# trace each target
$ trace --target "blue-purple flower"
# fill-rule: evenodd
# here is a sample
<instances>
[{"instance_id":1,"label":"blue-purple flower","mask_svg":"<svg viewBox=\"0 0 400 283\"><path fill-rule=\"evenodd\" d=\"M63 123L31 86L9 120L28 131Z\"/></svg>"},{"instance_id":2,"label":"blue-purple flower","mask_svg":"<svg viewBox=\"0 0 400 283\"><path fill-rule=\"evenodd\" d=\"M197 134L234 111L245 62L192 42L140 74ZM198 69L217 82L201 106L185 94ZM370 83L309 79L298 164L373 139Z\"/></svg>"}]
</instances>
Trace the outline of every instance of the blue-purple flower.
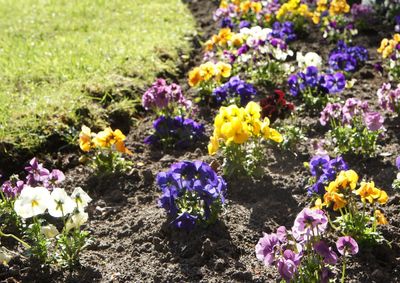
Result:
<instances>
[{"instance_id":1,"label":"blue-purple flower","mask_svg":"<svg viewBox=\"0 0 400 283\"><path fill-rule=\"evenodd\" d=\"M180 116L176 116L175 118L161 116L153 122L154 133L147 137L144 141L145 143L150 145L157 146L161 145L167 147L171 147L186 148L190 146L194 143L202 138L204 134L204 125L196 122L194 120Z\"/></svg>"},{"instance_id":2,"label":"blue-purple flower","mask_svg":"<svg viewBox=\"0 0 400 283\"><path fill-rule=\"evenodd\" d=\"M173 220L171 223L177 227L190 230L198 223L210 224L215 221L225 202L226 188L226 184L222 177L218 176L212 168L207 164L201 161L189 162L188 160L171 165L170 170L166 172L160 172L157 176L156 180L157 184L161 190L162 194L158 201L159 206L165 209Z\"/></svg>"},{"instance_id":3,"label":"blue-purple flower","mask_svg":"<svg viewBox=\"0 0 400 283\"><path fill-rule=\"evenodd\" d=\"M222 104L224 102L229 102L227 103L235 102L239 104L239 106L244 106L254 98L257 94L256 90L253 85L242 80L238 76L234 76L229 81L217 88L213 91L213 95L215 98L218 104Z\"/></svg>"},{"instance_id":4,"label":"blue-purple flower","mask_svg":"<svg viewBox=\"0 0 400 283\"><path fill-rule=\"evenodd\" d=\"M367 49L361 46L349 46L343 41L339 41L337 47L333 50L331 52L329 56L329 65L332 70L336 71L355 72L357 70L367 61L369 57Z\"/></svg>"}]
</instances>

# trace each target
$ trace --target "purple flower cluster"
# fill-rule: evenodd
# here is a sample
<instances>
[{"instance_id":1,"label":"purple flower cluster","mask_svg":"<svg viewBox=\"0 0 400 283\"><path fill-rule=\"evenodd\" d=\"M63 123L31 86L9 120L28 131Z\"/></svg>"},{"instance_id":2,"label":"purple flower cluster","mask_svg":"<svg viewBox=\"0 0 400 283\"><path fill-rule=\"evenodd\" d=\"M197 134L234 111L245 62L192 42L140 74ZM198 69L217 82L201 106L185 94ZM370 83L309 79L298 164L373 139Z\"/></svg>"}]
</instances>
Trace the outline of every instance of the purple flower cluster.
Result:
<instances>
[{"instance_id":1,"label":"purple flower cluster","mask_svg":"<svg viewBox=\"0 0 400 283\"><path fill-rule=\"evenodd\" d=\"M158 110L164 110L170 108L172 108L176 105L180 106L188 110L192 107L192 102L184 97L182 90L180 86L174 83L169 85L164 79L157 79L150 88L146 91L142 97L142 106L147 110L151 109Z\"/></svg>"},{"instance_id":2,"label":"purple flower cluster","mask_svg":"<svg viewBox=\"0 0 400 283\"><path fill-rule=\"evenodd\" d=\"M353 98L348 98L343 106L341 103L328 103L325 108L321 113L319 120L322 126L326 125L328 121L333 121L337 127L337 123L339 123L342 125L353 125L357 122L361 121L367 128L368 130L373 131L383 130L385 128L383 127L384 117L378 112L370 111L368 106L368 102Z\"/></svg>"},{"instance_id":3,"label":"purple flower cluster","mask_svg":"<svg viewBox=\"0 0 400 283\"><path fill-rule=\"evenodd\" d=\"M398 85L396 89L392 89L392 87L390 83L384 83L377 93L378 97L379 105L380 105L382 109L400 114L400 85Z\"/></svg>"},{"instance_id":4,"label":"purple flower cluster","mask_svg":"<svg viewBox=\"0 0 400 283\"><path fill-rule=\"evenodd\" d=\"M344 171L349 169L348 165L341 156L332 159L327 155L318 156L311 157L309 164L310 172L313 177L314 181L312 185L307 189L309 195L317 194L321 196L325 193L325 188L330 182L335 180L339 172L344 170Z\"/></svg>"},{"instance_id":5,"label":"purple flower cluster","mask_svg":"<svg viewBox=\"0 0 400 283\"><path fill-rule=\"evenodd\" d=\"M216 221L219 213L225 201L226 189L226 184L222 177L218 176L214 170L207 164L201 161L196 161L192 162L184 161L172 165L169 171L157 173L157 184L162 191L162 195L158 201L159 206L165 209L166 211L173 220L171 224L179 228L190 230L200 223L207 224L211 224Z\"/></svg>"},{"instance_id":6,"label":"purple flower cluster","mask_svg":"<svg viewBox=\"0 0 400 283\"><path fill-rule=\"evenodd\" d=\"M305 207L297 216L294 222L293 228L289 231L283 226L279 227L276 233L266 234L259 240L255 248L257 258L268 266L276 266L281 277L288 283L292 280L301 276L299 273L300 269L307 269L307 263L311 258L321 260L321 269L312 271L318 273L319 282L327 282L332 274L330 267L338 262L338 256L336 252L323 241L321 237L325 232L328 223L328 219L322 210L313 210Z\"/></svg>"},{"instance_id":7,"label":"purple flower cluster","mask_svg":"<svg viewBox=\"0 0 400 283\"><path fill-rule=\"evenodd\" d=\"M186 148L188 147L203 137L204 133L204 125L196 122L194 120L180 116L177 116L173 118L164 116L161 116L153 122L154 133L151 135L145 138L144 143L150 145L155 145L153 146L161 145L167 147L171 147Z\"/></svg>"},{"instance_id":8,"label":"purple flower cluster","mask_svg":"<svg viewBox=\"0 0 400 283\"><path fill-rule=\"evenodd\" d=\"M313 66L308 66L304 72L300 72L296 74L291 75L288 79L288 83L290 92L293 96L298 96L299 94L303 94L307 92L311 92L315 95L337 94L343 91L345 87L346 83L346 78L342 73L338 72L334 74L324 74L320 73L317 67Z\"/></svg>"},{"instance_id":9,"label":"purple flower cluster","mask_svg":"<svg viewBox=\"0 0 400 283\"><path fill-rule=\"evenodd\" d=\"M242 80L238 76L234 76L229 81L213 90L213 95L218 103L221 104L224 102L232 102L229 100L235 100L239 98L240 100L240 106L244 106L254 98L257 94L256 90L253 85Z\"/></svg>"},{"instance_id":10,"label":"purple flower cluster","mask_svg":"<svg viewBox=\"0 0 400 283\"><path fill-rule=\"evenodd\" d=\"M288 21L283 23L277 22L275 22L272 27L272 31L271 35L275 38L278 38L283 40L287 43L289 43L296 40L298 38L297 37L294 30L294 26L293 22Z\"/></svg>"},{"instance_id":11,"label":"purple flower cluster","mask_svg":"<svg viewBox=\"0 0 400 283\"><path fill-rule=\"evenodd\" d=\"M13 176L7 181L2 184L1 189L5 196L9 198L14 198L18 196L24 188L25 186L36 187L44 187L51 190L57 186L63 181L65 180L65 176L63 172L57 169L53 169L51 172L47 169L43 167L43 164L39 163L37 159L33 158L25 168L27 175L24 181L19 179L19 177L15 175Z\"/></svg>"},{"instance_id":12,"label":"purple flower cluster","mask_svg":"<svg viewBox=\"0 0 400 283\"><path fill-rule=\"evenodd\" d=\"M351 8L351 13L355 21L362 21L371 22L371 17L373 17L375 13L375 12L372 6L363 4L353 4Z\"/></svg>"},{"instance_id":13,"label":"purple flower cluster","mask_svg":"<svg viewBox=\"0 0 400 283\"><path fill-rule=\"evenodd\" d=\"M335 49L330 52L329 59L329 65L332 70L337 71L354 72L360 68L369 58L368 51L367 49L361 46L349 46L343 41L339 41Z\"/></svg>"}]
</instances>

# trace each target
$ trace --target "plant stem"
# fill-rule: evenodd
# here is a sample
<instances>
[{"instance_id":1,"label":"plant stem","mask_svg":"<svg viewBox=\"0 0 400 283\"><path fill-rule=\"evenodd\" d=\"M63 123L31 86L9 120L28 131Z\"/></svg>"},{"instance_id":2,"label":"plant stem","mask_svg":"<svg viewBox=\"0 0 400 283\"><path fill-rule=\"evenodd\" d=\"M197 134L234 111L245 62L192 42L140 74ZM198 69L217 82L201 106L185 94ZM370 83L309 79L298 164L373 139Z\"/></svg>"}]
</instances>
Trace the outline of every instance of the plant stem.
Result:
<instances>
[{"instance_id":1,"label":"plant stem","mask_svg":"<svg viewBox=\"0 0 400 283\"><path fill-rule=\"evenodd\" d=\"M343 258L342 274L341 283L344 283L345 282L345 278L346 264L346 256L344 253Z\"/></svg>"},{"instance_id":2,"label":"plant stem","mask_svg":"<svg viewBox=\"0 0 400 283\"><path fill-rule=\"evenodd\" d=\"M18 241L19 242L25 247L29 249L32 247L27 243L18 237L12 234L6 234L1 231L0 232L0 236L6 237L10 237Z\"/></svg>"}]
</instances>

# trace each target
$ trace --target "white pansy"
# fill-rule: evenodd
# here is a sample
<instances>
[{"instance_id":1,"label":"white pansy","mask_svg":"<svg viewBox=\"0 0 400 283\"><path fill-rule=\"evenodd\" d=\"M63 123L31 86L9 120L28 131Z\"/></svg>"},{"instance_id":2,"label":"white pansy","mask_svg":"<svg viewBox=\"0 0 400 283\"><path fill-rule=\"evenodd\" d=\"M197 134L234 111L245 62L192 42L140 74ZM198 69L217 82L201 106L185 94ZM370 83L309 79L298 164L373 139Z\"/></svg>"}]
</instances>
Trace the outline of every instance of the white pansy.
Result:
<instances>
[{"instance_id":1,"label":"white pansy","mask_svg":"<svg viewBox=\"0 0 400 283\"><path fill-rule=\"evenodd\" d=\"M79 228L81 226L88 221L88 214L84 212L80 211L78 211L76 212L70 216L66 223L66 228L65 226L66 231L68 231L74 228L75 229Z\"/></svg>"},{"instance_id":2,"label":"white pansy","mask_svg":"<svg viewBox=\"0 0 400 283\"><path fill-rule=\"evenodd\" d=\"M32 188L34 187L25 186L20 195L14 204L14 209L17 214L18 215L23 218L29 218L38 215L43 214L46 210L51 199L49 191L43 187L38 187Z\"/></svg>"},{"instance_id":3,"label":"white pansy","mask_svg":"<svg viewBox=\"0 0 400 283\"><path fill-rule=\"evenodd\" d=\"M48 224L50 225L42 226L41 229L41 233L47 238L53 238L59 234L59 232L56 227L52 224Z\"/></svg>"},{"instance_id":4,"label":"white pansy","mask_svg":"<svg viewBox=\"0 0 400 283\"><path fill-rule=\"evenodd\" d=\"M300 52L297 52L296 55L296 59L300 68L306 68L310 66L314 66L318 68L320 68L322 65L322 59L317 53L313 52L309 52L304 55Z\"/></svg>"},{"instance_id":5,"label":"white pansy","mask_svg":"<svg viewBox=\"0 0 400 283\"><path fill-rule=\"evenodd\" d=\"M8 265L9 261L13 258L12 257L4 247L0 247L0 264L7 265Z\"/></svg>"},{"instance_id":6,"label":"white pansy","mask_svg":"<svg viewBox=\"0 0 400 283\"><path fill-rule=\"evenodd\" d=\"M73 192L71 196L73 200L77 206L79 210L83 210L88 204L88 203L92 201L92 198L80 187L76 187Z\"/></svg>"},{"instance_id":7,"label":"white pansy","mask_svg":"<svg viewBox=\"0 0 400 283\"><path fill-rule=\"evenodd\" d=\"M56 188L52 191L51 195L51 199L48 206L48 211L51 216L56 217L60 217L65 216L70 213L74 210L76 206L75 203L71 197L67 195L67 194L64 189L60 188Z\"/></svg>"}]
</instances>

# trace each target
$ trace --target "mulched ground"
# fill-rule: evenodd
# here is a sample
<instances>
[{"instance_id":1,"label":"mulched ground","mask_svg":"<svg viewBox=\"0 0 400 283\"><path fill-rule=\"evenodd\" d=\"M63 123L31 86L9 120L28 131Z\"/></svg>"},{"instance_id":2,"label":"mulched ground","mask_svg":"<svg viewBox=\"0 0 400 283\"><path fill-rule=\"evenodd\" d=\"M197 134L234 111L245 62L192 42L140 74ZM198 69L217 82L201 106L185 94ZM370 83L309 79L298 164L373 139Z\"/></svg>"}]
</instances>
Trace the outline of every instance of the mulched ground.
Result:
<instances>
[{"instance_id":1,"label":"mulched ground","mask_svg":"<svg viewBox=\"0 0 400 283\"><path fill-rule=\"evenodd\" d=\"M276 282L277 274L273 268L267 268L257 261L254 250L255 245L264 232L271 232L281 225L291 227L297 213L303 208L307 201L304 186L309 175L302 164L310 158L309 144L300 144L298 152L293 153L271 148L266 151L267 163L264 177L257 181L240 177L233 180L228 179L228 203L226 211L219 221L208 230L178 231L171 228L163 210L157 207L156 202L160 194L154 183L154 177L159 171L168 169L173 162L184 160L203 160L209 163L214 159L208 156L206 148L207 140L202 141L190 151L177 150L165 152L145 146L142 141L149 133L153 117L139 118L138 125L130 130L127 145L136 152L132 161L143 162L142 166L137 165L129 174L98 177L92 175L89 169L78 162L79 152L40 155L52 167L66 170L67 188L80 186L89 192L94 200L89 208L90 220L88 227L95 240L83 255L81 268L71 273L62 270L44 269L21 258L15 258L10 264L10 269L0 267L0 279L9 282ZM374 180L378 186L385 189L391 197L385 209L390 224L383 228L384 235L391 243L391 247L381 246L363 250L350 261L348 272L348 282L400 282L400 216L398 208L400 194L390 188L396 173L393 158L400 154L400 119L388 118L385 125L388 130L380 153L391 153L391 156L363 159L353 156L345 156L345 161L363 177ZM369 48L371 61L355 75L358 80L355 88L345 93L345 97L355 97L368 100L373 107L377 107L376 91L385 80L373 70L373 63L378 60L376 49L380 41L389 31L382 32L380 27L374 32L358 36L356 42ZM187 3L198 21L203 40L217 29L211 18L217 4L207 0L198 0ZM332 46L322 45L319 33L314 33L308 39L297 42L294 48L301 51L318 51L325 59ZM302 125L308 129L307 136L314 138L322 138L326 130L319 125L315 116L302 115ZM190 62L182 67L182 76L175 79L184 85L186 71L200 60L199 38L194 40L195 49ZM214 110L203 110L202 122L208 122L207 131L210 135Z\"/></svg>"}]
</instances>

